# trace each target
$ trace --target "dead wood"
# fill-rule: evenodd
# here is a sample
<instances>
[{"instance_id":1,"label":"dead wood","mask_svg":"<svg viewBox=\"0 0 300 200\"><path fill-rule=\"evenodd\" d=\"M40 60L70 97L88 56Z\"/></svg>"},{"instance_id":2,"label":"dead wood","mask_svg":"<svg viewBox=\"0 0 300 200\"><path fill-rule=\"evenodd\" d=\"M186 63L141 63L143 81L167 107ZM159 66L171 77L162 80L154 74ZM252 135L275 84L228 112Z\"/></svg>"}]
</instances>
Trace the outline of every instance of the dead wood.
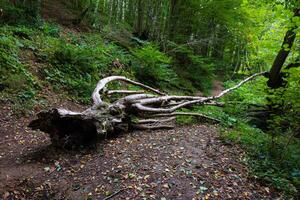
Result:
<instances>
[{"instance_id":1,"label":"dead wood","mask_svg":"<svg viewBox=\"0 0 300 200\"><path fill-rule=\"evenodd\" d=\"M251 80L258 76L266 74L263 72L257 73L245 79L238 84L221 92L215 96L204 97L200 96L176 96L168 95L154 88L121 76L111 76L100 80L97 85L92 95L93 103L92 107L82 112L75 112L60 108L56 108L42 112L37 115L37 119L32 121L28 126L35 130L38 129L49 134L53 143L63 147L76 146L95 141L100 136L104 136L116 132L125 132L134 129L147 129L170 128L174 127L175 116L180 115L184 115L200 117L216 123L220 123L220 120L198 113L190 113L177 112L180 109L197 105L224 106L224 103L217 102L217 100ZM132 85L139 86L142 90L135 91L125 90L109 90L107 87L109 83L114 81L119 81ZM109 99L116 94L124 96L113 102L107 102L102 99L104 95Z\"/></svg>"}]
</instances>

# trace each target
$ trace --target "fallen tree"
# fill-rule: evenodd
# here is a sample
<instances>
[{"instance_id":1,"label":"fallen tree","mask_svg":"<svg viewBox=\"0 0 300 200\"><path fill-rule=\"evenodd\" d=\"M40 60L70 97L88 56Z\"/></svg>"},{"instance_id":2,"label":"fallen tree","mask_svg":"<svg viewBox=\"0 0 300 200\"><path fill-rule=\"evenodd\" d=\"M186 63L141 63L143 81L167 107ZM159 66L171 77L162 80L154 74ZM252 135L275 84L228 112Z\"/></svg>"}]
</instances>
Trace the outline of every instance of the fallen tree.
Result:
<instances>
[{"instance_id":1,"label":"fallen tree","mask_svg":"<svg viewBox=\"0 0 300 200\"><path fill-rule=\"evenodd\" d=\"M175 116L180 115L186 115L198 117L215 122L219 122L219 120L199 113L190 113L178 112L179 109L199 105L222 106L224 105L216 100L220 98L258 76L267 74L264 72L253 74L253 75L245 79L235 86L225 90L215 96L204 97L198 96L176 96L168 95L158 90L143 84L121 76L111 76L100 80L97 85L92 95L93 102L93 106L82 112L75 112L61 108L57 108L40 112L34 120L28 126L34 130L38 129L50 135L52 143L64 147L71 147L95 141L100 136L104 136L116 132L125 132L134 129L146 129L173 128L174 124ZM127 90L108 90L108 83L118 81L140 87L142 89L137 91ZM109 101L116 95L122 97L112 102ZM103 100L105 97L106 101Z\"/></svg>"}]
</instances>

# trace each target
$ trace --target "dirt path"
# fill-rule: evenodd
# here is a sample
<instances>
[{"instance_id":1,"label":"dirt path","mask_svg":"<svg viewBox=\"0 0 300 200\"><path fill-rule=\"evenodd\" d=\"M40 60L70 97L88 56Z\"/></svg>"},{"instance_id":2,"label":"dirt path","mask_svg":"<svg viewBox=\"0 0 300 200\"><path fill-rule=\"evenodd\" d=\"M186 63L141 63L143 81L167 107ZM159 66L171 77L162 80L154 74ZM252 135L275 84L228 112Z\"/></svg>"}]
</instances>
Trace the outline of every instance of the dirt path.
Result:
<instances>
[{"instance_id":1,"label":"dirt path","mask_svg":"<svg viewBox=\"0 0 300 200\"><path fill-rule=\"evenodd\" d=\"M218 80L214 80L213 83L213 85L211 95L213 95L213 96L217 95L223 91L224 89L223 82L222 82Z\"/></svg>"},{"instance_id":2,"label":"dirt path","mask_svg":"<svg viewBox=\"0 0 300 200\"><path fill-rule=\"evenodd\" d=\"M173 130L135 132L108 139L100 143L93 149L76 152L59 151L51 147L49 139L45 134L34 132L24 128L31 118L16 118L10 115L11 111L10 107L0 103L1 109L0 120L1 124L0 131L0 193L4 199L89 199L102 199L119 191L112 199L162 199L272 199L279 194L247 177L247 169L240 163L243 153L238 147L223 143L218 136L217 130L214 126L201 125L186 127L179 127Z\"/></svg>"}]
</instances>

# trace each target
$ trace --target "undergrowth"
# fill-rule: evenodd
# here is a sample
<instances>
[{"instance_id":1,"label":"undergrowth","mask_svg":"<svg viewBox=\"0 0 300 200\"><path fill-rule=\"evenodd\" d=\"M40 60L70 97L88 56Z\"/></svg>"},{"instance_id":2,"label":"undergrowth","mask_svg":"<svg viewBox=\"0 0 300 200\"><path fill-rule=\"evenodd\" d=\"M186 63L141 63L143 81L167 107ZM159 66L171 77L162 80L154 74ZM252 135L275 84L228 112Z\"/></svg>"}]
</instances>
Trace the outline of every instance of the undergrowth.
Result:
<instances>
[{"instance_id":1,"label":"undergrowth","mask_svg":"<svg viewBox=\"0 0 300 200\"><path fill-rule=\"evenodd\" d=\"M20 49L24 48L24 44L18 39L14 36L22 30L22 28L11 30L6 27L1 27L0 32L0 85L1 99L9 99L13 102L17 109L16 110L24 111L31 108L33 104L33 100L41 86L38 80L29 70L29 66L21 62L19 58ZM29 32L25 34L29 34Z\"/></svg>"},{"instance_id":2,"label":"undergrowth","mask_svg":"<svg viewBox=\"0 0 300 200\"><path fill-rule=\"evenodd\" d=\"M244 161L249 165L250 173L254 178L265 181L265 182L282 191L284 191L287 198L299 195L300 181L300 173L299 169L300 165L300 143L299 139L295 139L292 135L284 136L279 136L275 138L257 128L252 127L245 123L240 122L233 128L224 128L222 132L223 139L232 141L241 145L247 151L247 155Z\"/></svg>"},{"instance_id":3,"label":"undergrowth","mask_svg":"<svg viewBox=\"0 0 300 200\"><path fill-rule=\"evenodd\" d=\"M73 100L87 104L90 103L90 96L98 80L104 77L112 75L123 75L129 78L135 79L166 91L175 90L177 75L170 67L172 63L171 58L162 52L154 45L148 43L140 47L136 47L129 51L112 42L107 40L98 33L81 33L69 31L63 33L61 27L52 23L42 22L35 25L25 25L21 24L15 25L5 25L0 28L0 53L1 73L0 86L2 98L13 98L16 103L29 106L23 106L25 111L33 108L39 92L44 87L52 88L55 92L67 94ZM125 86L116 84L111 86L116 89ZM27 54L32 56L26 57Z\"/></svg>"},{"instance_id":4,"label":"undergrowth","mask_svg":"<svg viewBox=\"0 0 300 200\"><path fill-rule=\"evenodd\" d=\"M129 78L136 79L151 86L176 94L193 93L197 92L196 86L200 84L200 79L191 79L192 82L178 75L173 66L174 62L170 56L160 51L159 47L149 42L146 43L125 48L112 41L107 39L97 32L83 33L74 31L62 31L63 28L53 23L43 22L41 19L37 24L30 23L26 24L16 18L17 23L11 22L5 25L0 28L0 34L1 66L1 88L2 97L5 98L5 94L11 94L11 90L18 95L13 95L16 101L35 100L43 87L52 88L55 92L67 94L71 98L76 101L87 104L90 103L90 96L98 80L104 77L112 75L123 75ZM192 74L202 74L200 69L194 68ZM125 85L112 85L117 89ZM24 51L32 57L24 57ZM34 102L27 101L28 105L34 105Z\"/></svg>"},{"instance_id":5,"label":"undergrowth","mask_svg":"<svg viewBox=\"0 0 300 200\"><path fill-rule=\"evenodd\" d=\"M30 7L26 6L21 2L12 5L8 0L3 0L0 4L4 14L0 21L1 26L0 31L0 62L1 66L0 85L1 95L4 99L11 95L14 100L24 102L23 105L34 105L43 87L47 87L56 92L65 94L74 100L85 104L90 103L90 96L98 80L109 75L123 75L171 93L178 94L196 93L200 90L207 91L209 87L213 68L211 61L195 56L193 52L189 50L184 52L189 58L190 64L186 71L190 76L182 76L180 71L175 70L177 63L172 53L162 52L159 46L153 43L138 40L125 28L118 30L88 32L82 32L67 30L54 23L46 22L35 12L38 8L36 2L30 2ZM111 85L116 89L125 86L115 84ZM115 37L110 37L111 31ZM24 54L29 54L29 56L24 58Z\"/></svg>"}]
</instances>

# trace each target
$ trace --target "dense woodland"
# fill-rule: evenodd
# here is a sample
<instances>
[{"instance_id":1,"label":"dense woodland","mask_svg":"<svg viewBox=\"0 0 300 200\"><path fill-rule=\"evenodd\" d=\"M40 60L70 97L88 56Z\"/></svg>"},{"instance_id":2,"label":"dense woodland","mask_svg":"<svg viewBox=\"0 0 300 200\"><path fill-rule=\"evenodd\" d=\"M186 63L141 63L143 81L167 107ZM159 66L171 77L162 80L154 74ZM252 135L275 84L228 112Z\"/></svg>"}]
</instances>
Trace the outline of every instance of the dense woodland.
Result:
<instances>
[{"instance_id":1,"label":"dense woodland","mask_svg":"<svg viewBox=\"0 0 300 200\"><path fill-rule=\"evenodd\" d=\"M300 194L300 42L300 2L296 0L71 0L67 1L27 0L0 0L0 106L10 106L15 117L29 117L46 108L52 107L50 96L57 95L62 99L74 102L85 107L91 103L91 95L99 80L109 76L123 76L157 89L164 93L188 98L179 100L190 100L194 97L216 97L224 90L234 87L239 83L254 74L261 74L234 90L218 97L219 102L210 101L204 106L198 104L180 107L178 112L193 113L199 117L185 115L176 117L176 126L191 126L201 123L218 123L219 135L225 143L237 144L246 152L243 161L249 169L249 176L279 191L282 199L298 199ZM110 83L110 88L115 91L124 90L124 83ZM126 86L126 91L140 90L140 85ZM115 101L122 97L118 95L108 96L104 100Z\"/></svg>"}]
</instances>

